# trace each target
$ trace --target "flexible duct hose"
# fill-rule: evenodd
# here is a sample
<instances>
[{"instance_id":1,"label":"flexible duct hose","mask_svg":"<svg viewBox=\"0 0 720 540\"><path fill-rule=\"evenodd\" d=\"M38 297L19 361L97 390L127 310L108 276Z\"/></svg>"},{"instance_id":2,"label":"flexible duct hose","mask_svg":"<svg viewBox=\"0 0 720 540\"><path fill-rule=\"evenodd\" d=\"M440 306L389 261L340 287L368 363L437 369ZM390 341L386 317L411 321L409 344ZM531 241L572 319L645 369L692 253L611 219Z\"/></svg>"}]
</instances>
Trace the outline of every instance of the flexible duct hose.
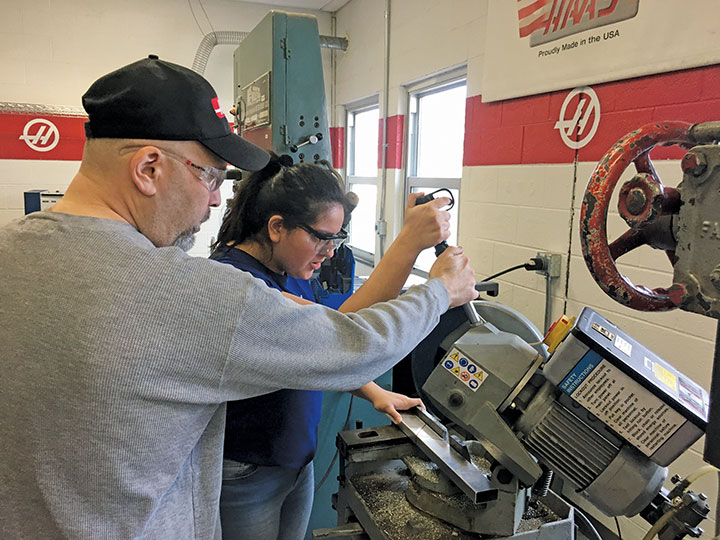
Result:
<instances>
[{"instance_id":1,"label":"flexible duct hose","mask_svg":"<svg viewBox=\"0 0 720 540\"><path fill-rule=\"evenodd\" d=\"M197 50L192 66L192 70L199 74L203 75L210 55L216 45L232 44L237 45L248 35L248 32L232 31L213 31L204 36ZM348 47L348 40L345 38L319 35L320 46L338 50L346 51Z\"/></svg>"},{"instance_id":2,"label":"flexible duct hose","mask_svg":"<svg viewBox=\"0 0 720 540\"><path fill-rule=\"evenodd\" d=\"M202 75L204 73L210 54L216 45L229 44L238 44L247 36L248 32L228 31L215 31L209 33L204 36L197 50L193 63L192 70Z\"/></svg>"}]
</instances>

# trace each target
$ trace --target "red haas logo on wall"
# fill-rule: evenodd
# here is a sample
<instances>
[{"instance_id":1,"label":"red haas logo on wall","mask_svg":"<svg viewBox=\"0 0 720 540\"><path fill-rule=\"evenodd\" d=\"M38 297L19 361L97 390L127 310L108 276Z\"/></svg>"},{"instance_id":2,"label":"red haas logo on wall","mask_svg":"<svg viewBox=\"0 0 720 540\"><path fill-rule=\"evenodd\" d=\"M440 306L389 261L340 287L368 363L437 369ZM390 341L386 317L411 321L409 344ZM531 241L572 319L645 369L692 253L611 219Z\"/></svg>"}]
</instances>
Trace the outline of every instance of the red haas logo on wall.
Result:
<instances>
[{"instance_id":1,"label":"red haas logo on wall","mask_svg":"<svg viewBox=\"0 0 720 540\"><path fill-rule=\"evenodd\" d=\"M86 138L84 128L87 117L83 111L68 108L31 104L0 103L0 159L43 160L58 160L77 161L81 160Z\"/></svg>"},{"instance_id":2,"label":"red haas logo on wall","mask_svg":"<svg viewBox=\"0 0 720 540\"><path fill-rule=\"evenodd\" d=\"M519 31L520 38L530 37L530 46L532 47L546 43L594 28L629 19L635 17L638 11L639 0L518 0L518 9Z\"/></svg>"},{"instance_id":3,"label":"red haas logo on wall","mask_svg":"<svg viewBox=\"0 0 720 540\"><path fill-rule=\"evenodd\" d=\"M59 132L56 126L49 120L42 118L37 118L30 121L24 126L23 133L18 139L24 140L27 145L34 150L40 152L47 152L55 148L60 140Z\"/></svg>"}]
</instances>

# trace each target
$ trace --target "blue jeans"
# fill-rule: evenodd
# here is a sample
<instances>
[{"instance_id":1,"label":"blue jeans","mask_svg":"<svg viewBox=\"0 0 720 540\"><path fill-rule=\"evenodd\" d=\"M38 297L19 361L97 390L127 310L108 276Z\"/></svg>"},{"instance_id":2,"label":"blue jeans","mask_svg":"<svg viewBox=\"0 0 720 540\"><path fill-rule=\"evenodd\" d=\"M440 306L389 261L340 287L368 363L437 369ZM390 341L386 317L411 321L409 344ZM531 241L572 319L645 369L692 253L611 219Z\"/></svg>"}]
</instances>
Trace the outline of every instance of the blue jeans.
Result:
<instances>
[{"instance_id":1,"label":"blue jeans","mask_svg":"<svg viewBox=\"0 0 720 540\"><path fill-rule=\"evenodd\" d=\"M302 540L306 532L312 507L314 482L313 466L312 462L301 468L270 466L262 466L225 459L223 463L223 478L220 502L220 511L223 540Z\"/></svg>"}]
</instances>

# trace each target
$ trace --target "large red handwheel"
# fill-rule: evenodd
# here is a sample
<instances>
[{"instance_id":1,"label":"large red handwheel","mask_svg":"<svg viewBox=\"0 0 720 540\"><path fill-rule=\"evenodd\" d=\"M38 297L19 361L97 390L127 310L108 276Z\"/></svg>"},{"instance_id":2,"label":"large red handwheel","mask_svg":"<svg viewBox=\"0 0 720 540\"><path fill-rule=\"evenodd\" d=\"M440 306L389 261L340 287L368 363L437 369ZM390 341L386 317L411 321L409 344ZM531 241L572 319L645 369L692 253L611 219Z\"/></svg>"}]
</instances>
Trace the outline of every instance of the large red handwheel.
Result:
<instances>
[{"instance_id":1,"label":"large red handwheel","mask_svg":"<svg viewBox=\"0 0 720 540\"><path fill-rule=\"evenodd\" d=\"M580 239L584 258L592 276L605 293L618 302L631 308L643 311L663 311L676 308L680 304L682 291L675 290L676 287L650 289L641 285L635 285L617 269L612 252L616 257L648 242L646 237L640 238L636 231L629 231L609 246L607 236L607 216L610 199L617 183L624 171L633 163L638 173L650 175L660 184L648 155L649 151L657 145L679 145L685 148L694 146L689 131L693 124L677 121L648 124L624 136L605 154L594 170L588 183L582 203L580 222Z\"/></svg>"}]
</instances>

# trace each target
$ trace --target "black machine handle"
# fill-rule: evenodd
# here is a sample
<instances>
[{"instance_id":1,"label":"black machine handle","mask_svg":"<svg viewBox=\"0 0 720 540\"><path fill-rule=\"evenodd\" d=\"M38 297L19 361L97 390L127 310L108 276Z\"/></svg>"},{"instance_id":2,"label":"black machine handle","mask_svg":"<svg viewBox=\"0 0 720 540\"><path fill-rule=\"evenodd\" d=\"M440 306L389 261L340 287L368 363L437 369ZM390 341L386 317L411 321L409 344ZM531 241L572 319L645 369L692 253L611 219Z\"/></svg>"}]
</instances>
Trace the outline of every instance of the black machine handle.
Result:
<instances>
[{"instance_id":1,"label":"black machine handle","mask_svg":"<svg viewBox=\"0 0 720 540\"><path fill-rule=\"evenodd\" d=\"M415 202L415 206L427 203L435 199L435 195L440 192L446 192L451 201L448 209L451 209L455 203L454 197L449 189L445 188L442 188L417 198ZM463 305L463 309L470 323L474 325L480 323L481 319L471 302ZM436 257L439 257L449 246L446 241L443 241L434 246Z\"/></svg>"},{"instance_id":2,"label":"black machine handle","mask_svg":"<svg viewBox=\"0 0 720 540\"><path fill-rule=\"evenodd\" d=\"M435 191L417 198L415 202L415 206L427 203L435 199L435 194L442 192L446 192L451 201L450 205L448 206L448 210L454 206L455 202L454 198L451 191L446 188L442 188ZM436 257L438 257L449 247L446 241L442 241L435 246L435 253Z\"/></svg>"}]
</instances>

